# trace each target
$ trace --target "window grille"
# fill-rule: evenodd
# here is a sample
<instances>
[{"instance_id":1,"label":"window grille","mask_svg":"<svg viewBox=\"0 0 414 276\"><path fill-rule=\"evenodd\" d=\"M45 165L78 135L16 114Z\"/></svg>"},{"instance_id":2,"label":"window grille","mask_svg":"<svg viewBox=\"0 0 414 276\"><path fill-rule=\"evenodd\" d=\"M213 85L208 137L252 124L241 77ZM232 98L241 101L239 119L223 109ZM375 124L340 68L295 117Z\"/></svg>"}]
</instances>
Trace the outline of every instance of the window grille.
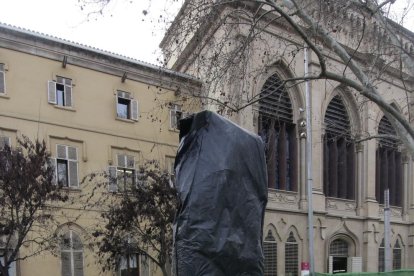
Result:
<instances>
[{"instance_id":1,"label":"window grille","mask_svg":"<svg viewBox=\"0 0 414 276\"><path fill-rule=\"evenodd\" d=\"M336 95L332 100L328 106L324 120L326 127L324 139L324 172L324 191L326 196L338 198L355 199L355 148L353 140L350 134L350 124L348 114L340 96Z\"/></svg>"},{"instance_id":2,"label":"window grille","mask_svg":"<svg viewBox=\"0 0 414 276\"><path fill-rule=\"evenodd\" d=\"M263 245L264 257L265 271L264 276L277 276L277 243L275 239L271 230L269 230L267 235L265 238Z\"/></svg>"},{"instance_id":3,"label":"window grille","mask_svg":"<svg viewBox=\"0 0 414 276\"><path fill-rule=\"evenodd\" d=\"M402 248L401 248L399 240L397 240L394 246L393 251L393 270L400 270L402 267Z\"/></svg>"},{"instance_id":4,"label":"window grille","mask_svg":"<svg viewBox=\"0 0 414 276\"><path fill-rule=\"evenodd\" d=\"M285 275L288 276L298 276L298 244L292 232L291 232L289 236L285 245Z\"/></svg>"},{"instance_id":5,"label":"window grille","mask_svg":"<svg viewBox=\"0 0 414 276\"><path fill-rule=\"evenodd\" d=\"M297 154L296 129L293 120L292 104L288 93L279 77L275 74L270 77L265 83L260 93L259 110L259 133L266 145L266 155L268 170L268 187L277 189L292 191L297 191L297 162L296 158Z\"/></svg>"},{"instance_id":6,"label":"window grille","mask_svg":"<svg viewBox=\"0 0 414 276\"><path fill-rule=\"evenodd\" d=\"M384 243L384 239L383 239L379 247L378 258L378 272L384 272L385 270L385 254Z\"/></svg>"},{"instance_id":7,"label":"window grille","mask_svg":"<svg viewBox=\"0 0 414 276\"><path fill-rule=\"evenodd\" d=\"M400 141L391 137L387 137L379 139L376 155L376 198L380 203L384 203L384 192L388 187L390 198L390 204L394 206L402 206L402 196L403 176L402 155L398 148ZM395 135L395 131L386 116L383 116L379 124L378 130L378 134L389 135Z\"/></svg>"},{"instance_id":8,"label":"window grille","mask_svg":"<svg viewBox=\"0 0 414 276\"><path fill-rule=\"evenodd\" d=\"M330 245L330 256L341 257L348 257L348 244L345 240L341 239L337 239L333 241L332 242Z\"/></svg>"}]
</instances>

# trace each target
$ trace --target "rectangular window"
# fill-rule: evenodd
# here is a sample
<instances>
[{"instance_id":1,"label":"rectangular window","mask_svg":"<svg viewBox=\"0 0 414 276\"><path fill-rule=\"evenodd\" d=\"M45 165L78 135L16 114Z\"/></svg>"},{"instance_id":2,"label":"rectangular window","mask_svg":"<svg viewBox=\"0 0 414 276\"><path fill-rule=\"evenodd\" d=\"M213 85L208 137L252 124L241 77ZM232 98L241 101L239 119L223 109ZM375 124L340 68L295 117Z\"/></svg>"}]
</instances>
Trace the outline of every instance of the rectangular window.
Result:
<instances>
[{"instance_id":1,"label":"rectangular window","mask_svg":"<svg viewBox=\"0 0 414 276\"><path fill-rule=\"evenodd\" d=\"M0 63L0 94L4 94L6 93L5 84L5 65Z\"/></svg>"},{"instance_id":2,"label":"rectangular window","mask_svg":"<svg viewBox=\"0 0 414 276\"><path fill-rule=\"evenodd\" d=\"M65 145L57 145L56 172L56 178L58 186L75 188L79 187L78 174L78 160L77 148Z\"/></svg>"},{"instance_id":3,"label":"rectangular window","mask_svg":"<svg viewBox=\"0 0 414 276\"><path fill-rule=\"evenodd\" d=\"M11 146L11 142L10 137L4 136L0 136L0 149L2 149L6 146L10 146L9 147Z\"/></svg>"},{"instance_id":4,"label":"rectangular window","mask_svg":"<svg viewBox=\"0 0 414 276\"><path fill-rule=\"evenodd\" d=\"M138 101L134 100L129 92L117 91L116 104L117 117L123 119L135 120L136 122L138 119Z\"/></svg>"},{"instance_id":5,"label":"rectangular window","mask_svg":"<svg viewBox=\"0 0 414 276\"><path fill-rule=\"evenodd\" d=\"M178 129L178 121L183 117L183 113L181 109L181 106L176 104L172 104L170 108L170 128L173 129Z\"/></svg>"},{"instance_id":6,"label":"rectangular window","mask_svg":"<svg viewBox=\"0 0 414 276\"><path fill-rule=\"evenodd\" d=\"M55 105L59 106L72 107L72 80L64 77L57 76L57 80L55 81L49 81L48 84L48 102Z\"/></svg>"},{"instance_id":7,"label":"rectangular window","mask_svg":"<svg viewBox=\"0 0 414 276\"><path fill-rule=\"evenodd\" d=\"M134 185L136 185L137 181L136 176L137 178L137 173L135 169L135 160L134 156L121 154L117 154L117 167L109 167L109 175L110 179L109 184L109 190L112 192L117 192L130 191Z\"/></svg>"},{"instance_id":8,"label":"rectangular window","mask_svg":"<svg viewBox=\"0 0 414 276\"><path fill-rule=\"evenodd\" d=\"M9 276L16 276L16 262L12 262L10 265L8 270ZM0 256L0 261L3 266L4 264L4 257L2 256ZM3 252L0 252L0 254L3 254Z\"/></svg>"},{"instance_id":9,"label":"rectangular window","mask_svg":"<svg viewBox=\"0 0 414 276\"><path fill-rule=\"evenodd\" d=\"M121 256L118 271L118 275L121 276L127 276L131 275L138 276L150 276L150 274L151 264L149 259L146 255L142 255L134 254L133 255L129 255L129 257L125 256Z\"/></svg>"},{"instance_id":10,"label":"rectangular window","mask_svg":"<svg viewBox=\"0 0 414 276\"><path fill-rule=\"evenodd\" d=\"M166 168L165 166L166 171L172 175L176 174L175 173L174 171L175 157L167 156L166 155L165 160L166 165L165 163Z\"/></svg>"}]
</instances>

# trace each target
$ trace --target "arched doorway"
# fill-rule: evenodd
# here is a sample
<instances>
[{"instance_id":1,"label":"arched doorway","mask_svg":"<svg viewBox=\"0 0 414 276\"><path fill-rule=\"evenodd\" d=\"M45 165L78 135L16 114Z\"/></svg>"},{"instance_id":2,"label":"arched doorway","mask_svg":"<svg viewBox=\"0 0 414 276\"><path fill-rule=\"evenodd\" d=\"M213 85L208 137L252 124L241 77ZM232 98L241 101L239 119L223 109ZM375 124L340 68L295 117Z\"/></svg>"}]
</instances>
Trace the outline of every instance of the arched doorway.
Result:
<instances>
[{"instance_id":1,"label":"arched doorway","mask_svg":"<svg viewBox=\"0 0 414 276\"><path fill-rule=\"evenodd\" d=\"M334 274L339 273L343 273L348 272L348 262L350 255L350 246L347 240L346 240L342 238L337 238L332 241L329 247L329 253L328 272Z\"/></svg>"}]
</instances>

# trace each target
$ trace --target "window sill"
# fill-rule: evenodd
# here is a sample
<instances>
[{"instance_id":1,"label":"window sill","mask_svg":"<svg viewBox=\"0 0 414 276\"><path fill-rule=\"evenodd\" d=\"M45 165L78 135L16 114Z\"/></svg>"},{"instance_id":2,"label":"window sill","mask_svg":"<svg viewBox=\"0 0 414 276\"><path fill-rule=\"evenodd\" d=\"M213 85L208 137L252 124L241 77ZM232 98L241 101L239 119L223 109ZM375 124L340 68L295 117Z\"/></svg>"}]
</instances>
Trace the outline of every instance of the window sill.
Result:
<instances>
[{"instance_id":1,"label":"window sill","mask_svg":"<svg viewBox=\"0 0 414 276\"><path fill-rule=\"evenodd\" d=\"M0 98L9 99L10 99L10 95L9 97L6 93L0 93Z\"/></svg>"},{"instance_id":2,"label":"window sill","mask_svg":"<svg viewBox=\"0 0 414 276\"><path fill-rule=\"evenodd\" d=\"M55 108L68 111L75 112L77 111L73 108L71 107L62 106L58 105L54 105Z\"/></svg>"},{"instance_id":3,"label":"window sill","mask_svg":"<svg viewBox=\"0 0 414 276\"><path fill-rule=\"evenodd\" d=\"M136 121L131 119L127 119L118 117L114 118L119 121L120 121L128 123L134 123L138 121Z\"/></svg>"},{"instance_id":4,"label":"window sill","mask_svg":"<svg viewBox=\"0 0 414 276\"><path fill-rule=\"evenodd\" d=\"M64 186L66 187L61 187L62 190L65 190L71 192L80 193L82 191L80 187L68 187Z\"/></svg>"},{"instance_id":5,"label":"window sill","mask_svg":"<svg viewBox=\"0 0 414 276\"><path fill-rule=\"evenodd\" d=\"M181 132L180 131L179 129L173 128L172 129L170 126L169 131L177 133Z\"/></svg>"}]
</instances>

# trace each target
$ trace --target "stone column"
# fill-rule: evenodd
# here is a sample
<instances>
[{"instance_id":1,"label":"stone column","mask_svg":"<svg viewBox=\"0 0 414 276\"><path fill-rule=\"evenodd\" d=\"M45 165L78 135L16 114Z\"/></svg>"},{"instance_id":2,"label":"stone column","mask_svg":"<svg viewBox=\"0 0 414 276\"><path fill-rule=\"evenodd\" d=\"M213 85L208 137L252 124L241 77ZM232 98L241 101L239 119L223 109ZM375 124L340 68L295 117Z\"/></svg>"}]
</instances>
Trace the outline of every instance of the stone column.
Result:
<instances>
[{"instance_id":1,"label":"stone column","mask_svg":"<svg viewBox=\"0 0 414 276\"><path fill-rule=\"evenodd\" d=\"M403 178L403 182L402 193L403 193L402 200L402 216L403 220L407 220L408 211L410 206L409 202L409 198L410 190L412 189L409 184L409 158L407 152L403 152L402 155Z\"/></svg>"},{"instance_id":2,"label":"stone column","mask_svg":"<svg viewBox=\"0 0 414 276\"><path fill-rule=\"evenodd\" d=\"M366 192L365 190L364 175L364 169L363 154L364 146L361 142L356 145L356 159L357 163L356 176L356 187L355 191L357 210L357 215L361 215Z\"/></svg>"}]
</instances>

